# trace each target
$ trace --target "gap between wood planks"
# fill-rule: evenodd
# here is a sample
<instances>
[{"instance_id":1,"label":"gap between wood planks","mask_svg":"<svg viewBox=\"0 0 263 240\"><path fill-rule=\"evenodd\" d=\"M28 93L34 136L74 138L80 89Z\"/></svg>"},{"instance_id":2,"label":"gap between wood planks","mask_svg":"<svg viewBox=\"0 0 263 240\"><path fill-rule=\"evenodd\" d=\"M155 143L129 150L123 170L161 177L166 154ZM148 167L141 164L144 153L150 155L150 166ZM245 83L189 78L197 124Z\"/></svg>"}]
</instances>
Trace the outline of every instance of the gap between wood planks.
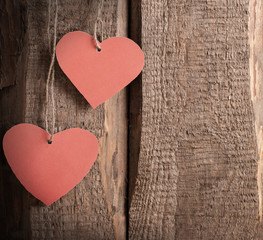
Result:
<instances>
[{"instance_id":1,"label":"gap between wood planks","mask_svg":"<svg viewBox=\"0 0 263 240\"><path fill-rule=\"evenodd\" d=\"M128 118L129 122L128 133L128 184L127 209L127 231L129 228L129 209L132 198L137 181L138 165L140 148L141 134L142 120L141 116L142 106L142 76L141 74L128 86ZM134 41L141 47L141 12L141 0L135 0L133 1L129 1L129 10L128 14L129 18L128 25L128 37Z\"/></svg>"}]
</instances>

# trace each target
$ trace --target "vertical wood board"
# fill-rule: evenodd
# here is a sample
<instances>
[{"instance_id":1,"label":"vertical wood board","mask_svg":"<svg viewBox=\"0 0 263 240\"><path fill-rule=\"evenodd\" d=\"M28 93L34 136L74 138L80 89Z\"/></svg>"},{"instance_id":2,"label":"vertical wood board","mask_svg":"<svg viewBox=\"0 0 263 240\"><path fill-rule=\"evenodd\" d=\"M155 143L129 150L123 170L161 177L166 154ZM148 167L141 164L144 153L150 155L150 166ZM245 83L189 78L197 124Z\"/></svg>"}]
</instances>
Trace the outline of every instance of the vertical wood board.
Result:
<instances>
[{"instance_id":1,"label":"vertical wood board","mask_svg":"<svg viewBox=\"0 0 263 240\"><path fill-rule=\"evenodd\" d=\"M248 13L249 1L244 0L234 1L194 1L157 1L141 0L141 43L145 56L146 62L142 77L142 126L137 178L129 212L129 239L258 239L258 223L257 150L253 111L250 95L249 76Z\"/></svg>"}]
</instances>

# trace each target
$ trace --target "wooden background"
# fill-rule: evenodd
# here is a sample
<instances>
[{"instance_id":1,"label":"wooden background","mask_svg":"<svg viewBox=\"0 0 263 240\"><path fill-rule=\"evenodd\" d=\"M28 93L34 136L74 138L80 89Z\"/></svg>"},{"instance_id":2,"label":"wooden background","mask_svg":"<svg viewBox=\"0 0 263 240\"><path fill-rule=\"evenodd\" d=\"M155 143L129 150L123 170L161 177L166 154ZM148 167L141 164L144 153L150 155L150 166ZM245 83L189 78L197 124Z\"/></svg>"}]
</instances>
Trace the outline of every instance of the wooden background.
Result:
<instances>
[{"instance_id":1,"label":"wooden background","mask_svg":"<svg viewBox=\"0 0 263 240\"><path fill-rule=\"evenodd\" d=\"M114 36L129 36L141 46L145 55L145 66L142 73L133 83L100 106L93 110L55 63L56 132L75 127L86 128L99 138L100 151L97 160L88 175L71 191L48 208L33 197L21 186L6 162L1 147L0 178L0 239L77 239L206 239L262 239L262 135L263 115L261 110L263 106L263 55L262 32L263 6L259 0L104 0L102 10L103 38ZM25 122L44 127L45 87L50 58L48 30L52 35L54 25L55 1L41 0L0 0L0 133L2 138L7 129L18 123ZM58 19L58 40L69 31L81 30L93 34L99 0L59 0Z\"/></svg>"}]
</instances>

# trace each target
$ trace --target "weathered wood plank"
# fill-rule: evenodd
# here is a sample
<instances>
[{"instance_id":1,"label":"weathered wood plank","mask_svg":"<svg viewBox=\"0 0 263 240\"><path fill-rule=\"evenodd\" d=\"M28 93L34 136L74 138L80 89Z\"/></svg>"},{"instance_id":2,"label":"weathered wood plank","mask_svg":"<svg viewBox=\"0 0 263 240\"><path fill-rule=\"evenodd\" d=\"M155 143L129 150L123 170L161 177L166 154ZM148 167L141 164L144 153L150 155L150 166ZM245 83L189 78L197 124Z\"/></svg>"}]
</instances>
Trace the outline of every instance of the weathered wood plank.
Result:
<instances>
[{"instance_id":1,"label":"weathered wood plank","mask_svg":"<svg viewBox=\"0 0 263 240\"><path fill-rule=\"evenodd\" d=\"M24 1L10 1L2 0L0 3L1 14L0 15L0 23L1 27L0 36L0 42L1 46L0 53L1 58L0 59L0 89L9 86L14 85L16 80L14 72L17 67L17 62L22 50L21 40L22 40L25 33L25 5Z\"/></svg>"},{"instance_id":2,"label":"weathered wood plank","mask_svg":"<svg viewBox=\"0 0 263 240\"><path fill-rule=\"evenodd\" d=\"M222 0L218 1L188 0L175 1L163 0L159 1L141 0L141 43L146 61L142 76L142 126L137 178L129 212L129 239L260 239L258 233L258 219L257 162L257 150L249 83L248 0L228 1Z\"/></svg>"},{"instance_id":3,"label":"weathered wood plank","mask_svg":"<svg viewBox=\"0 0 263 240\"><path fill-rule=\"evenodd\" d=\"M127 137L127 111L126 90L122 91L109 100L104 104L93 110L87 102L75 88L56 64L55 71L55 83L56 121L56 132L73 127L78 127L89 130L99 138L100 152L96 162L89 173L80 184L54 204L48 208L31 196L27 207L31 209L28 218L31 226L26 229L33 239L126 239L126 212L125 205L126 199ZM25 62L26 77L24 90L17 100L21 102L25 99L24 109L20 109L21 118L15 122L10 121L16 113L10 113L12 105L0 105L6 113L6 119L2 125L5 129L20 121L31 123L44 127L45 92L46 79L50 60L48 34L48 28L52 37L53 32L55 1L51 1L50 12L50 23L48 19L49 14L48 0L28 0L27 17L28 40L25 44L28 48L29 55ZM82 30L93 34L93 28L96 17L99 2L94 0L88 1L77 1L68 0L59 2L58 19L58 39L68 32L75 30ZM127 36L127 4L126 0L117 1L107 0L103 4L101 17L103 21L103 38L119 35ZM49 118L51 121L51 105L49 105ZM16 188L21 192L22 186L16 184ZM10 97L7 93L1 92L1 96ZM19 202L21 198L12 199ZM23 91L17 86L18 91ZM1 196L6 197L1 191ZM20 236L24 239L29 238Z\"/></svg>"},{"instance_id":4,"label":"weathered wood plank","mask_svg":"<svg viewBox=\"0 0 263 240\"><path fill-rule=\"evenodd\" d=\"M116 238L123 239L125 235L125 210L124 206L125 194L126 154L125 101L125 93L120 94L95 110L91 109L84 98L80 95L60 70L57 68L55 89L57 96L57 121L58 131L71 127L81 127L90 130L99 138L100 146L100 152L99 157L91 171L79 185L65 197L50 207L31 207L31 215L32 235L37 239L112 239ZM60 36L71 30L79 29L90 32L93 27L96 13L98 6L98 1L81 2L67 1L60 1L58 32ZM40 64L33 66L36 62L40 63L43 56L36 51L36 55L32 55L32 67L28 77L28 93L35 89L32 96L28 95L26 116L32 121L41 124L42 120L41 116L34 116L34 112L44 102L41 98L39 103L35 101L35 95L39 95L39 85L44 83L47 67ZM47 6L45 1L34 1L29 16L32 27L28 28L32 31L32 44L39 42L47 49L46 20ZM102 10L102 17L104 24L104 38L118 34L117 23L126 19L118 19L118 7L125 1L105 1ZM111 107L112 102L120 103ZM113 131L120 126L120 131ZM36 44L40 49L42 45ZM43 31L40 35L38 31ZM42 14L43 18L39 19Z\"/></svg>"},{"instance_id":5,"label":"weathered wood plank","mask_svg":"<svg viewBox=\"0 0 263 240\"><path fill-rule=\"evenodd\" d=\"M25 1L20 1L13 0L9 1L1 1L0 6L1 10L0 31L0 50L1 59L0 62L0 72L1 76L0 85L0 134L1 138L10 127L24 121L25 95L25 81L28 52L27 39L27 21L26 12L27 6ZM11 171L3 155L3 151L1 146L0 151L0 213L0 239L29 239L30 233L28 230L30 226L28 206L29 202L28 193L24 189Z\"/></svg>"},{"instance_id":6,"label":"weathered wood plank","mask_svg":"<svg viewBox=\"0 0 263 240\"><path fill-rule=\"evenodd\" d=\"M263 19L263 7L261 1L251 0L249 12L250 12L249 31L250 55L250 80L251 82L250 86L251 92L251 96L253 104L255 116L255 126L257 138L258 151L259 155L258 160L258 170L257 177L258 183L259 205L259 211L260 221L262 225L263 203L263 189L262 185L263 155L263 117L262 113L263 107L263 83L262 79L263 73L263 48L262 39L263 33L262 29Z\"/></svg>"}]
</instances>

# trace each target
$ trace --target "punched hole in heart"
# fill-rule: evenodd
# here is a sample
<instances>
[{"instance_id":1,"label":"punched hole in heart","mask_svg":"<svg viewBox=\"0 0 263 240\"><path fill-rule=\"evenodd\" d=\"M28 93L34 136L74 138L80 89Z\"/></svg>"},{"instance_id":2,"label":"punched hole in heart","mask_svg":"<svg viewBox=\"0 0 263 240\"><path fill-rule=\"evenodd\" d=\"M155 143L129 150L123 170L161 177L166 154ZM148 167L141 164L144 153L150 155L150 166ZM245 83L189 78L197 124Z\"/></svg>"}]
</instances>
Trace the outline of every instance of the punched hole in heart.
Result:
<instances>
[{"instance_id":1,"label":"punched hole in heart","mask_svg":"<svg viewBox=\"0 0 263 240\"><path fill-rule=\"evenodd\" d=\"M52 140L48 140L48 142L47 140L48 144L52 144Z\"/></svg>"},{"instance_id":2,"label":"punched hole in heart","mask_svg":"<svg viewBox=\"0 0 263 240\"><path fill-rule=\"evenodd\" d=\"M101 48L97 48L97 50L99 53L102 49Z\"/></svg>"}]
</instances>

